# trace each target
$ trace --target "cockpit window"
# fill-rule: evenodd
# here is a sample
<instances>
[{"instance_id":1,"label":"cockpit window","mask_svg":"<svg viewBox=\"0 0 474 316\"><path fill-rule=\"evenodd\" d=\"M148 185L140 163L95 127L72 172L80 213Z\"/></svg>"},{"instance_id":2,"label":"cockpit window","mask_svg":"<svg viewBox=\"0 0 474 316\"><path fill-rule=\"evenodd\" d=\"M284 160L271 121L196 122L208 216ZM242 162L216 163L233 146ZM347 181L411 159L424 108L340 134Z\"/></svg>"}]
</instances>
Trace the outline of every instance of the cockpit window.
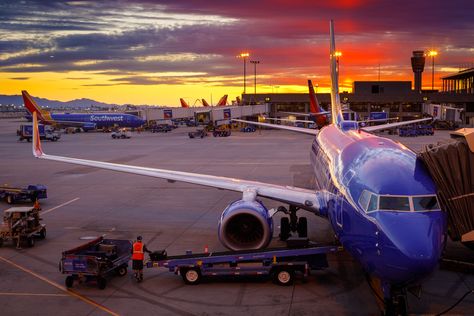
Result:
<instances>
[{"instance_id":1,"label":"cockpit window","mask_svg":"<svg viewBox=\"0 0 474 316\"><path fill-rule=\"evenodd\" d=\"M362 209L366 210L369 202L370 197L370 193L366 190L364 190L361 194L360 198L359 199L359 203L362 208Z\"/></svg>"},{"instance_id":2,"label":"cockpit window","mask_svg":"<svg viewBox=\"0 0 474 316\"><path fill-rule=\"evenodd\" d=\"M371 194L370 200L367 208L367 212L370 212L378 209L378 196L374 194Z\"/></svg>"},{"instance_id":3,"label":"cockpit window","mask_svg":"<svg viewBox=\"0 0 474 316\"><path fill-rule=\"evenodd\" d=\"M440 209L437 199L435 195L431 196L426 196L418 197L414 196L413 199L414 210L417 211L423 211Z\"/></svg>"},{"instance_id":4,"label":"cockpit window","mask_svg":"<svg viewBox=\"0 0 474 316\"><path fill-rule=\"evenodd\" d=\"M382 210L387 210L406 211L410 211L410 206L409 197L399 196L380 196L380 200L379 209Z\"/></svg>"}]
</instances>

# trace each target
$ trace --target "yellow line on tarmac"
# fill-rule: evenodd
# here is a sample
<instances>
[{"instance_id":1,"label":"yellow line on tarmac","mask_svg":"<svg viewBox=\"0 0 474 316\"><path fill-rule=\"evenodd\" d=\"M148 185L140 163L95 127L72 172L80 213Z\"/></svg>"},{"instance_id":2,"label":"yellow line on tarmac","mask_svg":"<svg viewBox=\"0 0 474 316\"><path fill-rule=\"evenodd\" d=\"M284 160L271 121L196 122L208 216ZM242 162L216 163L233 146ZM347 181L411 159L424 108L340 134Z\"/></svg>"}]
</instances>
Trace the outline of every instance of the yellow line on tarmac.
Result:
<instances>
[{"instance_id":1,"label":"yellow line on tarmac","mask_svg":"<svg viewBox=\"0 0 474 316\"><path fill-rule=\"evenodd\" d=\"M41 212L41 215L43 215L55 210L63 206L67 205L80 199L78 196L77 198L75 198L69 201L52 208Z\"/></svg>"},{"instance_id":2,"label":"yellow line on tarmac","mask_svg":"<svg viewBox=\"0 0 474 316\"><path fill-rule=\"evenodd\" d=\"M71 296L79 299L86 303L98 308L107 313L114 316L118 316L120 315L112 311L106 307L96 302L91 299L80 294L72 290L66 288L32 271L13 262L1 256L0 255L0 260L1 260L39 279L64 292Z\"/></svg>"},{"instance_id":3,"label":"yellow line on tarmac","mask_svg":"<svg viewBox=\"0 0 474 316\"><path fill-rule=\"evenodd\" d=\"M66 297L68 296L67 294L63 294L45 293L28 293L10 292L0 292L0 296L43 296L62 297Z\"/></svg>"}]
</instances>

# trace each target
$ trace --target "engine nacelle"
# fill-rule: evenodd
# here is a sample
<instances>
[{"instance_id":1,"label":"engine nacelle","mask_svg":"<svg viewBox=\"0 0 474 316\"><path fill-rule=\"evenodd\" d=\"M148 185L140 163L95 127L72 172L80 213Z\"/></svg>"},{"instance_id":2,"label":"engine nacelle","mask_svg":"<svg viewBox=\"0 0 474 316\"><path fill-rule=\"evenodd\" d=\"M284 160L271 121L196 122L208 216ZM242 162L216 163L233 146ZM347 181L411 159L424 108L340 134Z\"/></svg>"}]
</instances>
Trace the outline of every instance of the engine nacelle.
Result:
<instances>
[{"instance_id":1,"label":"engine nacelle","mask_svg":"<svg viewBox=\"0 0 474 316\"><path fill-rule=\"evenodd\" d=\"M265 248L271 240L273 235L273 221L264 205L258 200L251 201L237 200L229 205L223 212L219 221L218 230L219 239L224 246L234 251Z\"/></svg>"}]
</instances>

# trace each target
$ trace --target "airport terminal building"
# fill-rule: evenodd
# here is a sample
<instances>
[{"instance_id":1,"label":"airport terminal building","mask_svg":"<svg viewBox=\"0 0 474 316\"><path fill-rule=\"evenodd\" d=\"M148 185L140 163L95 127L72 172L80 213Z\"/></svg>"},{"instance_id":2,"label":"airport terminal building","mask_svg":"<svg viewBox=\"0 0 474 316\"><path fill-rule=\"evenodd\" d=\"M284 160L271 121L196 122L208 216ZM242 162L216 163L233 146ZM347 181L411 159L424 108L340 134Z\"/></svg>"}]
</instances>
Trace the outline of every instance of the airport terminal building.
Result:
<instances>
[{"instance_id":1,"label":"airport terminal building","mask_svg":"<svg viewBox=\"0 0 474 316\"><path fill-rule=\"evenodd\" d=\"M390 117L398 117L402 120L418 118L423 115L423 103L444 104L464 109L462 119L464 124L474 126L474 67L449 76L443 77L443 91L423 90L419 91L413 90L411 81L354 81L352 93L342 92L340 96L342 102L348 105L351 110L358 113L359 118L367 118L371 112L388 112ZM309 95L305 93L295 93L281 94L271 93L269 94L246 94L241 97L246 104L265 103L269 104L271 116L281 111L302 112L309 113ZM317 93L318 100L325 110L330 104L330 93Z\"/></svg>"}]
</instances>

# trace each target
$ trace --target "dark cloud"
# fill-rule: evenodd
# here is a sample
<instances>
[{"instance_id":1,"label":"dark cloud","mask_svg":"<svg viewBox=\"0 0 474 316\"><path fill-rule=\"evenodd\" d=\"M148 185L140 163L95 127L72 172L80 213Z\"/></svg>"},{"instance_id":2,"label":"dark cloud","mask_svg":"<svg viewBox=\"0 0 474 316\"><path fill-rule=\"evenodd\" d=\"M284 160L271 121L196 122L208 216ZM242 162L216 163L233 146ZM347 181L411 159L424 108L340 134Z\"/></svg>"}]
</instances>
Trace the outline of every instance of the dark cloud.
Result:
<instances>
[{"instance_id":1,"label":"dark cloud","mask_svg":"<svg viewBox=\"0 0 474 316\"><path fill-rule=\"evenodd\" d=\"M361 72L362 67L369 69L381 62L399 71L409 71L409 60L412 50L435 47L442 51L438 58L445 66L473 61L474 25L474 3L469 0L461 0L430 2L400 0L307 1L302 0L256 1L178 1L21 1L5 0L0 5L0 71L20 73L50 71L60 72L85 71L120 76L111 84L166 84L199 81L214 85L236 83L231 79L242 74L241 60L234 57L243 50L251 51L251 57L261 60L258 71L279 82L292 84L309 75L327 75L328 19L335 18L338 47L344 52L341 63L349 70ZM203 73L207 75L153 78L142 74L172 72ZM219 82L206 81L207 77L219 76ZM170 58L182 55L190 58ZM151 56L169 56L160 59Z\"/></svg>"}]
</instances>

